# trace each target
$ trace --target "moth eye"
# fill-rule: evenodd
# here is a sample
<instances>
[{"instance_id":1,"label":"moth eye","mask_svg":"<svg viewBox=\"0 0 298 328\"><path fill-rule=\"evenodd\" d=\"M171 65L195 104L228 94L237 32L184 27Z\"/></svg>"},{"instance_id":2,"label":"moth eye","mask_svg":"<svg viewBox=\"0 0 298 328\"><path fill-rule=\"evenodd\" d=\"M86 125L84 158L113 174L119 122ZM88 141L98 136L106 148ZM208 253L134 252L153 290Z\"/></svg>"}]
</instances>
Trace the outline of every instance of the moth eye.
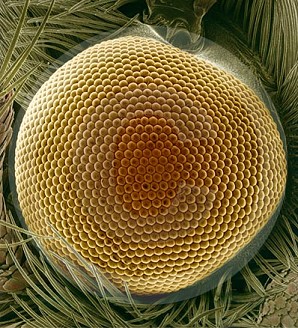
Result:
<instances>
[{"instance_id":1,"label":"moth eye","mask_svg":"<svg viewBox=\"0 0 298 328\"><path fill-rule=\"evenodd\" d=\"M53 253L72 262L92 275L85 263L92 264L122 290L124 281L133 294L144 295L172 293L202 281L229 263L254 240L275 214L281 201L286 181L286 154L279 129L266 105L250 88L228 73L205 60L196 57L172 46L150 38L127 36L100 43L85 50L58 69L35 95L24 117L18 135L15 159L16 183L21 210L29 230L47 238L40 238L40 247L48 254Z\"/></svg>"}]
</instances>

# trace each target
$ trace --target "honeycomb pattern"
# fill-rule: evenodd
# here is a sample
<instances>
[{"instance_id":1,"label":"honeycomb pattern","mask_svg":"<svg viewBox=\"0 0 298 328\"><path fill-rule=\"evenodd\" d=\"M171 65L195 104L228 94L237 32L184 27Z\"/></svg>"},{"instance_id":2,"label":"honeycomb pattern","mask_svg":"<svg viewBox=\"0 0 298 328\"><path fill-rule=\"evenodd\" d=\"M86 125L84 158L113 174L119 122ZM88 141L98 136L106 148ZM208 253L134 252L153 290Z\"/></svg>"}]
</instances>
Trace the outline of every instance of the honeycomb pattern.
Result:
<instances>
[{"instance_id":1,"label":"honeycomb pattern","mask_svg":"<svg viewBox=\"0 0 298 328\"><path fill-rule=\"evenodd\" d=\"M280 135L268 109L254 93L237 79L209 63L173 47L152 39L130 36L100 43L82 52L56 71L37 93L26 112L18 136L15 159L17 191L23 215L30 230L43 236L54 236L56 230L72 248L85 259L94 264L119 287L124 280L132 292L138 294L150 294L174 292L206 277L224 264L253 239L256 234L270 219L281 199L286 179L286 159ZM66 244L55 238L40 239L44 249L76 261Z\"/></svg>"}]
</instances>

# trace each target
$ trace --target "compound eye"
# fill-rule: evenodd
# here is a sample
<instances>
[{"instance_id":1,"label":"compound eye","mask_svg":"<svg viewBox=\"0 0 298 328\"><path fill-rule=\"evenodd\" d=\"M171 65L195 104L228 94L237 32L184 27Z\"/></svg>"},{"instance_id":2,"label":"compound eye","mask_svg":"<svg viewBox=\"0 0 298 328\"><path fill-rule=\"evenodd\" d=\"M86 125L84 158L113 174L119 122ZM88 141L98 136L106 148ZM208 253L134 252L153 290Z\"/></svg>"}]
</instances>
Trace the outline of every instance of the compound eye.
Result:
<instances>
[{"instance_id":1,"label":"compound eye","mask_svg":"<svg viewBox=\"0 0 298 328\"><path fill-rule=\"evenodd\" d=\"M273 216L282 198L286 179L286 155L277 125L263 102L242 82L211 64L173 47L150 38L127 36L98 44L82 52L56 71L34 97L24 117L18 136L15 161L17 191L24 219L30 231L50 238L40 238L40 246L48 256L52 252L86 270L83 263L91 263L121 289L124 280L132 293L142 295L162 294L178 291L204 279L227 263L256 237ZM80 261L75 254L79 254L84 261Z\"/></svg>"}]
</instances>

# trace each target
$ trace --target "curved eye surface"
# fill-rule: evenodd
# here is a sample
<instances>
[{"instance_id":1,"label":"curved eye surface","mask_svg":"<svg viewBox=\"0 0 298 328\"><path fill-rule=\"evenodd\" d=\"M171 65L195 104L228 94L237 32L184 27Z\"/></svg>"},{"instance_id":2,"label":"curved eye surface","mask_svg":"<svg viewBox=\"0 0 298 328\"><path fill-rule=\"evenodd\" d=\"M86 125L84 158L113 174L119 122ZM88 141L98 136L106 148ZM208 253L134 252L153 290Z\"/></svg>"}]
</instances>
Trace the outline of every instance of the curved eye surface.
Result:
<instances>
[{"instance_id":1,"label":"curved eye surface","mask_svg":"<svg viewBox=\"0 0 298 328\"><path fill-rule=\"evenodd\" d=\"M206 62L171 46L152 39L130 36L104 42L87 49L58 69L36 94L26 113L18 135L15 161L17 192L25 221L31 231L54 238L41 240L42 248L79 263L65 242L86 260L93 264L120 289L125 281L133 294L146 295L174 292L200 281L224 265L252 240L271 218L281 201L286 179L286 155L278 128L264 104L249 88L229 74ZM64 241L55 239L55 230L59 232Z\"/></svg>"}]
</instances>

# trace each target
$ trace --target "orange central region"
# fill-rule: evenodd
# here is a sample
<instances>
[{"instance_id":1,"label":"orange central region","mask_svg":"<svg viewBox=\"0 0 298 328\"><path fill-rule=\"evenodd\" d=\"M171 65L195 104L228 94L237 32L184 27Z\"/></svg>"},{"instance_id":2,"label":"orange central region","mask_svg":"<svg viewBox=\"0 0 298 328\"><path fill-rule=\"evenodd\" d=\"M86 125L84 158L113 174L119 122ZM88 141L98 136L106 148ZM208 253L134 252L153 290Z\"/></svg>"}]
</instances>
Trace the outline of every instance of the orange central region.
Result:
<instances>
[{"instance_id":1,"label":"orange central region","mask_svg":"<svg viewBox=\"0 0 298 328\"><path fill-rule=\"evenodd\" d=\"M186 159L185 154L187 153L183 141L179 140L177 127L173 126L165 118L149 117L142 117L130 120L127 126L121 128L118 140L118 148L115 153L115 158L113 162L117 177L116 193L123 198L123 207L125 211L129 212L135 217L155 217L159 214L166 214L168 209L171 205L174 198L176 197L179 186L184 185L189 176L185 166Z\"/></svg>"}]
</instances>

